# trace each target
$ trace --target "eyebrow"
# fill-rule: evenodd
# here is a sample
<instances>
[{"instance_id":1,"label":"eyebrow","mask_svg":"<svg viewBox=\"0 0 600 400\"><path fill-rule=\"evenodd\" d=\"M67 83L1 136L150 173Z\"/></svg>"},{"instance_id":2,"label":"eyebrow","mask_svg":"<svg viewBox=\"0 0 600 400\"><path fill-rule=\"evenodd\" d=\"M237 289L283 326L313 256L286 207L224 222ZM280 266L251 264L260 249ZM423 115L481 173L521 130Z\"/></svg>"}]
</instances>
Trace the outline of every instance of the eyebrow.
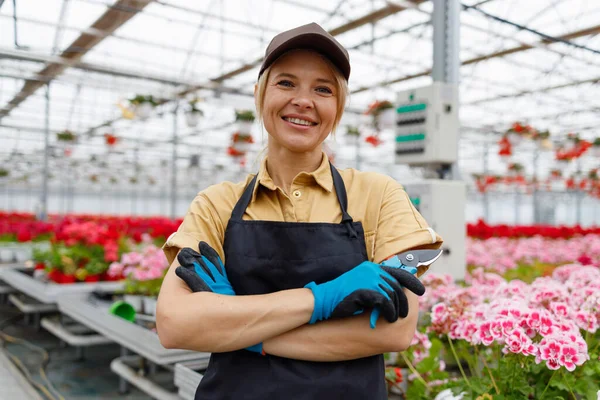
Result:
<instances>
[{"instance_id":1,"label":"eyebrow","mask_svg":"<svg viewBox=\"0 0 600 400\"><path fill-rule=\"evenodd\" d=\"M294 79L298 79L298 77L292 74L288 73L280 73L274 78L276 79L282 77L288 77ZM335 82L332 81L328 79L321 78L317 78L316 81L322 83L327 83L335 86Z\"/></svg>"}]
</instances>

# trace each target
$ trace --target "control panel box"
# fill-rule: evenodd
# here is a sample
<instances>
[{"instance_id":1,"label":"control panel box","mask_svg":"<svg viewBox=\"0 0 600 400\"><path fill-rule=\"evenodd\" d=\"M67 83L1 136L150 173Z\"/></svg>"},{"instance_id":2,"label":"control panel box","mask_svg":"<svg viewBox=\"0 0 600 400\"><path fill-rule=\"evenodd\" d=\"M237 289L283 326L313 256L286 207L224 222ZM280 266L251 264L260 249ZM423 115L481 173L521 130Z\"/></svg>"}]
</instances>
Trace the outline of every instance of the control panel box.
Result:
<instances>
[{"instance_id":1,"label":"control panel box","mask_svg":"<svg viewBox=\"0 0 600 400\"><path fill-rule=\"evenodd\" d=\"M459 120L458 85L436 82L428 86L399 92L397 96L396 109L395 144L395 163L416 166L451 164L458 160Z\"/></svg>"},{"instance_id":2,"label":"control panel box","mask_svg":"<svg viewBox=\"0 0 600 400\"><path fill-rule=\"evenodd\" d=\"M415 207L424 218L432 229L438 233L444 240L442 247L444 251L441 257L431 267L429 271L444 274L449 274L456 280L463 280L466 272L466 222L465 214L466 194L466 184L460 181L440 180L427 180L402 184Z\"/></svg>"}]
</instances>

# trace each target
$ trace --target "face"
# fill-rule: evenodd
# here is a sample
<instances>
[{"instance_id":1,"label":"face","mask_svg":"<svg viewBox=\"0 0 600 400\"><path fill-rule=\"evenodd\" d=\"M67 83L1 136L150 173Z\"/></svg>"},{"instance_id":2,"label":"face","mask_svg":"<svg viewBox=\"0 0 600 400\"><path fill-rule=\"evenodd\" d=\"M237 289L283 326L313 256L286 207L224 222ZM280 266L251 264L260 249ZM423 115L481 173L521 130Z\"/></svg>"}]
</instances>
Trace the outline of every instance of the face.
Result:
<instances>
[{"instance_id":1,"label":"face","mask_svg":"<svg viewBox=\"0 0 600 400\"><path fill-rule=\"evenodd\" d=\"M321 144L331 131L336 117L337 109L337 91L334 75L330 67L319 54L308 50L296 50L286 54L277 60L272 66L264 96L263 115L264 125L270 136L269 141L269 147L284 148L294 153L303 153L315 151L321 151Z\"/></svg>"}]
</instances>

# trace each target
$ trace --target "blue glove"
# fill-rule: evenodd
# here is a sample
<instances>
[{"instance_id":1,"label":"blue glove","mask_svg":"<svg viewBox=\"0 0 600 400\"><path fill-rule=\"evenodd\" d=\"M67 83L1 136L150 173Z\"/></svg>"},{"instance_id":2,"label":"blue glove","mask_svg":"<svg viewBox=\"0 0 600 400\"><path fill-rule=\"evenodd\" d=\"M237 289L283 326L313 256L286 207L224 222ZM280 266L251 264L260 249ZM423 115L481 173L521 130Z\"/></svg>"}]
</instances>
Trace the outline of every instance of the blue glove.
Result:
<instances>
[{"instance_id":1,"label":"blue glove","mask_svg":"<svg viewBox=\"0 0 600 400\"><path fill-rule=\"evenodd\" d=\"M391 258L382 262L381 265L384 266L396 268L406 271L413 275L415 275L417 271L417 268L413 267L406 266L401 263L398 257L391 257ZM379 316L380 312L379 308L377 307L372 310L370 318L370 325L372 329L375 329L377 320Z\"/></svg>"},{"instance_id":2,"label":"blue glove","mask_svg":"<svg viewBox=\"0 0 600 400\"><path fill-rule=\"evenodd\" d=\"M180 251L177 258L181 266L177 267L175 271L176 275L184 281L190 288L194 292L207 291L224 295L236 295L228 279L225 268L217 252L209 245L205 242L201 241L199 245L200 254L190 248L185 248ZM245 349L264 355L261 342Z\"/></svg>"},{"instance_id":3,"label":"blue glove","mask_svg":"<svg viewBox=\"0 0 600 400\"><path fill-rule=\"evenodd\" d=\"M384 316L390 323L395 322L400 317L404 318L408 313L407 299L398 281L408 282L408 286L419 292L424 292L424 288L420 281L409 273L400 269L387 267L366 261L356 267L333 280L317 285L314 281L304 286L312 290L315 300L315 304L310 323L313 324L318 321L333 318L346 317L359 314L368 308L379 308Z\"/></svg>"}]
</instances>

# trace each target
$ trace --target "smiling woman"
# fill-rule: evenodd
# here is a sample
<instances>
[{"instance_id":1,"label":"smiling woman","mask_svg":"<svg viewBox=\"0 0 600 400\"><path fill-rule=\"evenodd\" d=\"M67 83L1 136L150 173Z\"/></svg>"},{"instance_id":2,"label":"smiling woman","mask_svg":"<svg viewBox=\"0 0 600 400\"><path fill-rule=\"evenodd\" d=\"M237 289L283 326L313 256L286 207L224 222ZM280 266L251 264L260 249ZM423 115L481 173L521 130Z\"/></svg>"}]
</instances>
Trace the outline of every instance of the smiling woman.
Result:
<instances>
[{"instance_id":1,"label":"smiling woman","mask_svg":"<svg viewBox=\"0 0 600 400\"><path fill-rule=\"evenodd\" d=\"M169 238L163 249L172 264L162 286L157 308L157 330L164 347L212 352L210 364L197 390L195 398L206 400L235 399L307 399L387 400L383 353L407 349L415 332L418 315L418 297L426 289L413 274L381 263L393 255L415 248L438 248L442 241L423 220L400 185L388 176L349 169L339 170L331 165L321 146L340 121L345 105L350 68L348 52L325 30L313 23L278 34L267 48L255 90L255 104L268 136L268 152L257 173L236 184L224 182L198 193L177 232Z\"/></svg>"}]
</instances>

